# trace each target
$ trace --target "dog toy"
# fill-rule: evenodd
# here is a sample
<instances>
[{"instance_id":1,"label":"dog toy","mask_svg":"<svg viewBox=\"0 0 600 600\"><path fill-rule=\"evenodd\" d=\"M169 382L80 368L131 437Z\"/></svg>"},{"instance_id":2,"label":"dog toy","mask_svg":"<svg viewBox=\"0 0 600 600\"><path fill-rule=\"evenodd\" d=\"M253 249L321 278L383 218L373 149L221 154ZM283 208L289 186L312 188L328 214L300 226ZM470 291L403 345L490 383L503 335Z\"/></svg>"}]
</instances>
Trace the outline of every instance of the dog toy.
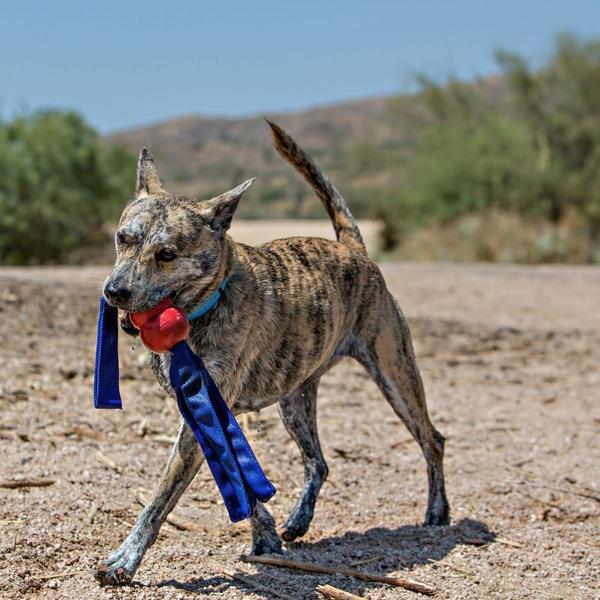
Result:
<instances>
[{"instance_id":1,"label":"dog toy","mask_svg":"<svg viewBox=\"0 0 600 600\"><path fill-rule=\"evenodd\" d=\"M191 429L205 456L210 469L222 496L232 522L236 522L251 516L257 501L266 502L275 494L275 489L264 473L242 431L211 377L202 360L191 349L186 341L189 331L189 318L167 298L148 311L130 314L131 321L140 331L141 339L150 350L157 353L170 352L171 360L169 375L181 414ZM101 297L99 313L94 385L94 408L122 408L119 386L118 353L118 311ZM195 318L208 310L216 303L217 297L193 312L190 318Z\"/></svg>"},{"instance_id":2,"label":"dog toy","mask_svg":"<svg viewBox=\"0 0 600 600\"><path fill-rule=\"evenodd\" d=\"M172 301L168 297L148 311L130 314L131 323L139 330L142 341L147 348L156 353L162 353L171 350L177 343L186 339L189 333L189 323L185 314L173 306Z\"/></svg>"}]
</instances>

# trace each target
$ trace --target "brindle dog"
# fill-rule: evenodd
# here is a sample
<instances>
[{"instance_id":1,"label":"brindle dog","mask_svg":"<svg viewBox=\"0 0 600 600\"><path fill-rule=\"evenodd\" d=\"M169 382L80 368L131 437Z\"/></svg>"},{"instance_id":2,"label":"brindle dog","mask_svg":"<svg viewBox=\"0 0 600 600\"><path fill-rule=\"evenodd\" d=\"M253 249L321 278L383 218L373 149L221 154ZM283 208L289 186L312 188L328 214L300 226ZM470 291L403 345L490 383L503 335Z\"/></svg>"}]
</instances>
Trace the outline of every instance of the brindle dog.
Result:
<instances>
[{"instance_id":1,"label":"brindle dog","mask_svg":"<svg viewBox=\"0 0 600 600\"><path fill-rule=\"evenodd\" d=\"M222 297L213 309L192 322L188 343L203 360L234 414L258 410L277 402L283 423L301 451L306 484L281 533L282 540L291 541L306 533L314 513L316 500L328 470L319 442L316 420L317 389L321 376L343 357L353 357L364 366L421 448L427 463L429 490L425 525L446 525L449 521L449 508L445 492L443 466L444 438L430 423L423 386L415 360L409 327L376 265L368 258L361 235L344 199L307 154L279 126L269 122L276 150L302 174L323 202L335 229L337 241L306 237L280 239L254 248L234 242L227 233L242 193L252 184L252 179L212 200L198 201L169 194L161 185L150 154L145 148L140 154L135 195L123 212L116 236L117 260L103 288L108 303L126 312L146 311L168 295L184 311L191 312L228 277L228 283ZM203 455L189 427L182 421L177 439L159 485L125 541L96 572L101 584L129 583L165 519L203 463ZM259 503L251 519L253 538L253 554L282 552L272 515ZM169 354L150 354L151 366L162 387L171 394L168 372ZM132 326L125 318L125 330Z\"/></svg>"}]
</instances>

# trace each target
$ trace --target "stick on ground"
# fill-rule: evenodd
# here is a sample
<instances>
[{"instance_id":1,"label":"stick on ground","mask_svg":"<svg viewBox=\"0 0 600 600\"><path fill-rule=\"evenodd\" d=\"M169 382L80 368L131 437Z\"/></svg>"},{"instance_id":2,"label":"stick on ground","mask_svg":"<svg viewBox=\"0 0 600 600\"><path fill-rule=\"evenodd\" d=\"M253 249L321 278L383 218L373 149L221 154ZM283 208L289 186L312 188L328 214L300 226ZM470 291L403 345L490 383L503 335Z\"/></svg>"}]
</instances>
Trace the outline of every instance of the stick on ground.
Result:
<instances>
[{"instance_id":1,"label":"stick on ground","mask_svg":"<svg viewBox=\"0 0 600 600\"><path fill-rule=\"evenodd\" d=\"M433 558L429 558L428 561L433 564L439 565L450 569L467 576L474 576L473 573L455 565L446 561L431 559Z\"/></svg>"},{"instance_id":2,"label":"stick on ground","mask_svg":"<svg viewBox=\"0 0 600 600\"><path fill-rule=\"evenodd\" d=\"M230 577L235 579L258 591L266 592L273 596L280 598L284 600L294 600L292 597L283 593L268 587L261 583L255 581L250 578L245 576L240 573L232 571L224 571L224 573Z\"/></svg>"},{"instance_id":3,"label":"stick on ground","mask_svg":"<svg viewBox=\"0 0 600 600\"><path fill-rule=\"evenodd\" d=\"M242 558L245 562L263 564L309 572L352 577L365 581L383 583L400 587L416 592L428 595L435 594L435 588L418 581L406 578L387 576L381 576L354 570L343 567L330 567L314 563L306 563L264 556L249 555Z\"/></svg>"},{"instance_id":4,"label":"stick on ground","mask_svg":"<svg viewBox=\"0 0 600 600\"><path fill-rule=\"evenodd\" d=\"M355 567L364 565L370 563L375 562L384 558L384 556L377 556L365 559L351 562L349 567Z\"/></svg>"},{"instance_id":5,"label":"stick on ground","mask_svg":"<svg viewBox=\"0 0 600 600\"><path fill-rule=\"evenodd\" d=\"M95 518L98 511L98 505L95 501L92 505L88 514L88 520L89 524L93 524Z\"/></svg>"},{"instance_id":6,"label":"stick on ground","mask_svg":"<svg viewBox=\"0 0 600 600\"><path fill-rule=\"evenodd\" d=\"M316 587L316 591L323 595L326 598L333 600L362 600L362 597L349 592L344 591L334 587L330 585L320 585Z\"/></svg>"},{"instance_id":7,"label":"stick on ground","mask_svg":"<svg viewBox=\"0 0 600 600\"><path fill-rule=\"evenodd\" d=\"M0 480L0 488L5 488L12 489L32 487L46 487L54 484L56 480L50 479L21 479L17 480Z\"/></svg>"},{"instance_id":8,"label":"stick on ground","mask_svg":"<svg viewBox=\"0 0 600 600\"><path fill-rule=\"evenodd\" d=\"M159 444L164 445L170 446L174 444L176 442L176 438L171 436L163 435L159 434L151 437L150 440Z\"/></svg>"},{"instance_id":9,"label":"stick on ground","mask_svg":"<svg viewBox=\"0 0 600 600\"><path fill-rule=\"evenodd\" d=\"M36 576L31 577L32 580L43 581L54 579L65 578L84 573L81 569L76 571L72 571L52 574L48 575Z\"/></svg>"},{"instance_id":10,"label":"stick on ground","mask_svg":"<svg viewBox=\"0 0 600 600\"><path fill-rule=\"evenodd\" d=\"M109 468L120 474L122 470L112 459L105 455L100 449L95 451L95 455L98 461Z\"/></svg>"},{"instance_id":11,"label":"stick on ground","mask_svg":"<svg viewBox=\"0 0 600 600\"><path fill-rule=\"evenodd\" d=\"M516 548L523 548L523 544L510 540L504 538L496 537L493 541L500 544Z\"/></svg>"}]
</instances>

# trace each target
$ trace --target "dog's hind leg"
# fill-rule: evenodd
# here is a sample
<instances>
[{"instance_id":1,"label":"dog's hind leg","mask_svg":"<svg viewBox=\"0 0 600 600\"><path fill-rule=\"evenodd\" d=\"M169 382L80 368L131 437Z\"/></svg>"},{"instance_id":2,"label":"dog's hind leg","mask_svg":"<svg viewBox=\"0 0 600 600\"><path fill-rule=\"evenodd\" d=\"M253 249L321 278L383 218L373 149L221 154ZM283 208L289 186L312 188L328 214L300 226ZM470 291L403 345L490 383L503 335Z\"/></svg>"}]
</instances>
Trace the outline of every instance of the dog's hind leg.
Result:
<instances>
[{"instance_id":1,"label":"dog's hind leg","mask_svg":"<svg viewBox=\"0 0 600 600\"><path fill-rule=\"evenodd\" d=\"M190 428L182 421L178 436L158 486L148 504L139 515L133 528L121 546L98 568L95 576L101 585L116 585L129 583L140 564L145 553L155 540L162 524L196 474L204 459L203 455Z\"/></svg>"},{"instance_id":2,"label":"dog's hind leg","mask_svg":"<svg viewBox=\"0 0 600 600\"><path fill-rule=\"evenodd\" d=\"M396 413L401 419L420 446L427 463L429 489L427 510L424 525L447 525L449 521L449 507L445 491L443 464L444 438L434 427L429 418L423 385L414 355L408 324L391 296L384 303L384 307L379 314L378 321L373 327L360 333L352 355L365 366Z\"/></svg>"},{"instance_id":3,"label":"dog's hind leg","mask_svg":"<svg viewBox=\"0 0 600 600\"><path fill-rule=\"evenodd\" d=\"M293 393L279 402L278 407L281 418L288 432L299 447L303 459L305 481L303 490L294 508L283 527L282 538L286 541L292 541L306 533L314 514L315 505L320 489L328 474L328 468L322 453L318 436L316 417L316 402L319 379L313 378L304 383Z\"/></svg>"}]
</instances>

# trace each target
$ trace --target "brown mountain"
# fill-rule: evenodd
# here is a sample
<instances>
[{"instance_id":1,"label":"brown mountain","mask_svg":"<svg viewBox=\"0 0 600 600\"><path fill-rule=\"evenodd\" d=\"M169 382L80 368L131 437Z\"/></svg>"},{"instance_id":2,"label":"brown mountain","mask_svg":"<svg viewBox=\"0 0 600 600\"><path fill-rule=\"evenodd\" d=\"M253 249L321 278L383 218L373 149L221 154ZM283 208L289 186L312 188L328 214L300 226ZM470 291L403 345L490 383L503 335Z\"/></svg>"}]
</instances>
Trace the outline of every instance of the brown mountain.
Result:
<instances>
[{"instance_id":1,"label":"brown mountain","mask_svg":"<svg viewBox=\"0 0 600 600\"><path fill-rule=\"evenodd\" d=\"M207 197L219 193L249 177L257 176L256 187L239 209L245 217L322 216L322 209L302 181L272 148L268 127L261 116L246 118L210 118L198 116L187 116L149 126L109 135L108 142L123 145L134 153L146 145L153 152L164 181L174 191L194 197ZM332 179L356 206L361 215L369 212L358 199L362 191L372 186L381 187L393 174L394 166L398 167L404 153L412 142L414 131L409 122L403 129L398 124L416 105L415 99L410 97L393 97L351 102L291 113L266 115L288 130L318 161L328 172Z\"/></svg>"}]
</instances>

